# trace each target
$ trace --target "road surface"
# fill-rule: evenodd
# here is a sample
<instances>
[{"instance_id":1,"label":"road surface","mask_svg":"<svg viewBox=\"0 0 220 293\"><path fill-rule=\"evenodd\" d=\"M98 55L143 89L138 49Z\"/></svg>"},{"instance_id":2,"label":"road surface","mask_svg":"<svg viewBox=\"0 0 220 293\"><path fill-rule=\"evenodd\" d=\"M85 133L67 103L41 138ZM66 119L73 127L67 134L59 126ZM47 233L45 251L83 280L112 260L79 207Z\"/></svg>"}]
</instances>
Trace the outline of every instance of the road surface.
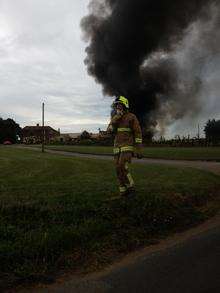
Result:
<instances>
[{"instance_id":1,"label":"road surface","mask_svg":"<svg viewBox=\"0 0 220 293\"><path fill-rule=\"evenodd\" d=\"M114 264L103 272L94 274L80 278L70 276L65 280L58 280L55 284L45 287L39 286L38 288L25 290L18 292L65 293L162 293L220 293L220 214L216 217L201 225L199 227L193 228L185 232L177 234L164 240L159 244L148 247L141 251L131 254L118 264Z\"/></svg>"}]
</instances>

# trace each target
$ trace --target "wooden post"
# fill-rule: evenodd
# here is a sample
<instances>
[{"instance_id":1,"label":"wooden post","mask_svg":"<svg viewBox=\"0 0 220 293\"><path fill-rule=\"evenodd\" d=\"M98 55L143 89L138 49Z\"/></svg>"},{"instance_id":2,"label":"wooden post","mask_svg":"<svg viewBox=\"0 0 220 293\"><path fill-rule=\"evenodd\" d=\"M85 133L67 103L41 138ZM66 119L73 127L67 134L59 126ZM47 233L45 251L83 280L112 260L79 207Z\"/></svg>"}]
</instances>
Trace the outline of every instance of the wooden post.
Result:
<instances>
[{"instance_id":1,"label":"wooden post","mask_svg":"<svg viewBox=\"0 0 220 293\"><path fill-rule=\"evenodd\" d=\"M198 124L198 139L200 139L200 124Z\"/></svg>"},{"instance_id":2,"label":"wooden post","mask_svg":"<svg viewBox=\"0 0 220 293\"><path fill-rule=\"evenodd\" d=\"M44 153L44 149L45 139L45 135L44 120L44 103L42 103L42 153Z\"/></svg>"}]
</instances>

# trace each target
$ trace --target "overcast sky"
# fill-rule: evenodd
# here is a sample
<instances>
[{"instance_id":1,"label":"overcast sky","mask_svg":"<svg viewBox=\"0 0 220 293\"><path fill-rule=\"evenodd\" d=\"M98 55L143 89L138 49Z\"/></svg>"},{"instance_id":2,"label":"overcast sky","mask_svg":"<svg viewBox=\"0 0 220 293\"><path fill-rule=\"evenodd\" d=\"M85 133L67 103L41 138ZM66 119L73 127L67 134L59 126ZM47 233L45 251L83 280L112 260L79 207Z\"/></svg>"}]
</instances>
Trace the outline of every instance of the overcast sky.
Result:
<instances>
[{"instance_id":1,"label":"overcast sky","mask_svg":"<svg viewBox=\"0 0 220 293\"><path fill-rule=\"evenodd\" d=\"M101 86L96 84L93 78L88 76L84 63L86 43L82 39L82 32L80 28L80 21L88 12L87 7L89 0L0 0L0 117L6 118L10 117L17 121L21 126L41 124L41 104L45 101L45 116L46 124L56 129L60 128L62 132L78 132L86 129L93 132L97 132L99 127L104 129L109 119L110 106L112 102L111 98L102 96ZM199 117L190 121L189 117L177 121L166 130L169 136L179 133L195 135L199 122L202 128L207 118L220 118L219 80L220 68L219 63L215 59L209 64L206 74L205 87L206 91L203 91L205 106Z\"/></svg>"},{"instance_id":2,"label":"overcast sky","mask_svg":"<svg viewBox=\"0 0 220 293\"><path fill-rule=\"evenodd\" d=\"M96 132L99 127L104 128L109 118L111 99L103 97L100 86L88 75L83 61L85 57L85 43L82 39L82 33L80 27L80 19L86 15L88 0L0 0L0 117L5 118L9 117L14 119L22 126L41 123L41 103L45 101L45 119L47 124L55 128L61 128L61 132L76 132L86 129Z\"/></svg>"}]
</instances>

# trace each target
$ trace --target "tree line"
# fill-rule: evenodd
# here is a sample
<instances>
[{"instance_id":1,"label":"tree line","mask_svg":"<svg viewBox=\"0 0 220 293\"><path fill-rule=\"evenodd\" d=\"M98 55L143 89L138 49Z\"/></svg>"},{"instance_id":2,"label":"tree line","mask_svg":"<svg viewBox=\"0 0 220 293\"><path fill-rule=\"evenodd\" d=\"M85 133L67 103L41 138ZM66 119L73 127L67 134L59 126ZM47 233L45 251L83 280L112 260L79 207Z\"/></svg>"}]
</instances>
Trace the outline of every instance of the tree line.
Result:
<instances>
[{"instance_id":1,"label":"tree line","mask_svg":"<svg viewBox=\"0 0 220 293\"><path fill-rule=\"evenodd\" d=\"M0 144L1 144L8 140L12 143L14 143L18 142L18 138L22 136L22 130L19 124L14 121L14 120L9 118L7 119L2 119L0 116ZM204 128L204 130L207 142L211 144L219 144L220 142L220 120L219 120L211 119L213 120L208 120ZM88 139L90 138L90 134L86 131L82 133L82 139Z\"/></svg>"},{"instance_id":2,"label":"tree line","mask_svg":"<svg viewBox=\"0 0 220 293\"><path fill-rule=\"evenodd\" d=\"M1 144L5 142L5 141L9 141L12 143L16 143L21 135L21 130L22 130L18 123L17 123L12 119L9 118L4 120L0 116L0 142Z\"/></svg>"},{"instance_id":3,"label":"tree line","mask_svg":"<svg viewBox=\"0 0 220 293\"><path fill-rule=\"evenodd\" d=\"M220 141L220 120L211 119L213 120L208 120L204 129L204 133L205 131L207 141L211 143L219 143Z\"/></svg>"}]
</instances>

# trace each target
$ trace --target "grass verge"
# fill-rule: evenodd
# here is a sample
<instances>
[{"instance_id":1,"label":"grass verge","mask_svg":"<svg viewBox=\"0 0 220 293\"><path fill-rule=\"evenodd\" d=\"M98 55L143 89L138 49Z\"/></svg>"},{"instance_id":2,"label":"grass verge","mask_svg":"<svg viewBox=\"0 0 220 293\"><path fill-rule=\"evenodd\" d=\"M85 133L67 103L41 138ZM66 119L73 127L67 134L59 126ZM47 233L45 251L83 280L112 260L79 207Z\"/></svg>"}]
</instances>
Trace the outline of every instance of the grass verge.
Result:
<instances>
[{"instance_id":1,"label":"grass verge","mask_svg":"<svg viewBox=\"0 0 220 293\"><path fill-rule=\"evenodd\" d=\"M145 166L134 165L132 169L138 190L137 199L130 201L121 200L113 201L105 201L117 192L116 180L112 162L89 159L70 158L38 153L28 150L16 150L11 148L1 147L0 152L0 283L1 289L29 281L47 280L47 276L55 276L58 271L68 270L75 271L81 270L85 271L89 268L97 269L110 262L114 261L116 257L148 244L175 231L184 229L205 219L216 212L219 207L217 203L220 188L220 178L210 173L196 170L161 166Z\"/></svg>"},{"instance_id":2,"label":"grass verge","mask_svg":"<svg viewBox=\"0 0 220 293\"><path fill-rule=\"evenodd\" d=\"M149 158L165 159L188 160L193 160L216 161L220 161L220 147L143 147L143 153L144 157ZM113 151L113 147L103 146L59 146L47 145L46 148L49 149L63 151L81 153L89 154L112 155Z\"/></svg>"}]
</instances>

